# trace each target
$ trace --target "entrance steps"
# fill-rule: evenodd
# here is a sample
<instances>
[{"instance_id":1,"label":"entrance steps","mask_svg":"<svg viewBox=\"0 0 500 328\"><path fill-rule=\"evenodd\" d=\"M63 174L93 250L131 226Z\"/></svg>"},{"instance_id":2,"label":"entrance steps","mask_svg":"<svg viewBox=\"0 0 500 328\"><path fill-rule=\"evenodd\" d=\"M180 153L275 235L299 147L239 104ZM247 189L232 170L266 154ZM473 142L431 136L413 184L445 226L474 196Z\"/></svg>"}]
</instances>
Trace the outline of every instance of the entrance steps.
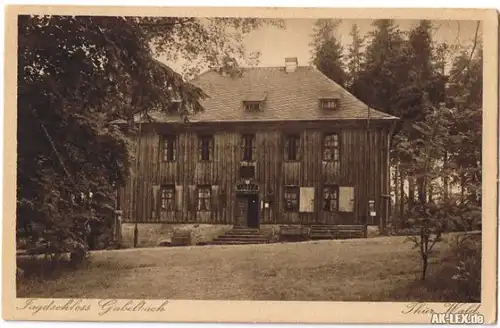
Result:
<instances>
[{"instance_id":1,"label":"entrance steps","mask_svg":"<svg viewBox=\"0 0 500 328\"><path fill-rule=\"evenodd\" d=\"M310 235L310 239L318 240L321 239L343 239L362 238L366 238L366 230L364 225L311 225Z\"/></svg>"},{"instance_id":2,"label":"entrance steps","mask_svg":"<svg viewBox=\"0 0 500 328\"><path fill-rule=\"evenodd\" d=\"M258 244L267 243L268 239L263 235L261 234L260 230L256 228L240 227L235 227L224 234L218 237L211 242L211 244L216 245L229 245L252 244Z\"/></svg>"}]
</instances>

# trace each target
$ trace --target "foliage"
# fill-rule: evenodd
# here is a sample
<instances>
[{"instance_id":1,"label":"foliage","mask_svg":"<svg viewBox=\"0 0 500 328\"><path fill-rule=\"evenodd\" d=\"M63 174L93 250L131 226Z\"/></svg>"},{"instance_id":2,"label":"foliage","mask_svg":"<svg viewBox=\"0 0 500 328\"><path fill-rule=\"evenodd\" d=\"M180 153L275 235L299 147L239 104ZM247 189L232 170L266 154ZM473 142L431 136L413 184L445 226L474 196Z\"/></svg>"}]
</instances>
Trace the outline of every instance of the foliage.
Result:
<instances>
[{"instance_id":1,"label":"foliage","mask_svg":"<svg viewBox=\"0 0 500 328\"><path fill-rule=\"evenodd\" d=\"M481 234L461 234L456 236L452 243L452 260L456 265L451 279L457 282L457 290L459 294L464 295L462 298L467 301L472 302L480 301L481 285L481 265L482 253Z\"/></svg>"},{"instance_id":2,"label":"foliage","mask_svg":"<svg viewBox=\"0 0 500 328\"><path fill-rule=\"evenodd\" d=\"M365 54L364 54L363 50L365 39L365 37L361 36L359 29L357 24L353 24L349 35L352 37L352 43L348 46L347 63L347 75L348 81L347 85L350 90L353 84L359 77L364 61Z\"/></svg>"},{"instance_id":3,"label":"foliage","mask_svg":"<svg viewBox=\"0 0 500 328\"><path fill-rule=\"evenodd\" d=\"M402 111L397 107L398 103L395 98L398 96L398 91L407 79L409 69L407 62L407 46L403 39L403 35L392 20L376 20L373 24L375 29L368 34L369 38L364 56L364 61L361 66L361 70L358 74L357 78L353 80L351 88L352 93L373 108L379 109L396 116L402 117Z\"/></svg>"},{"instance_id":4,"label":"foliage","mask_svg":"<svg viewBox=\"0 0 500 328\"><path fill-rule=\"evenodd\" d=\"M313 39L310 45L312 49L312 63L324 74L329 78L342 86L346 86L347 80L342 61L343 57L343 47L335 35L335 32L338 26L342 22L339 20L333 20L321 19L316 21L312 37Z\"/></svg>"},{"instance_id":5,"label":"foliage","mask_svg":"<svg viewBox=\"0 0 500 328\"><path fill-rule=\"evenodd\" d=\"M109 227L112 222L116 188L124 183L130 174L130 162L132 158L132 148L127 136L135 131L127 128L120 129L109 123L116 119L130 120L138 112L147 114L151 110L163 110L186 116L192 111L201 110L198 100L204 96L201 90L186 82L181 76L153 57L163 54L170 59L180 56L190 59L198 58L214 65L233 53L244 54L242 35L268 22L264 20L223 18L206 21L197 18L165 17L159 18L88 16L18 16L18 136L17 207L17 239L20 245L40 253L84 252L88 247L88 235L91 226ZM171 105L173 97L182 99L183 103L178 109Z\"/></svg>"}]
</instances>

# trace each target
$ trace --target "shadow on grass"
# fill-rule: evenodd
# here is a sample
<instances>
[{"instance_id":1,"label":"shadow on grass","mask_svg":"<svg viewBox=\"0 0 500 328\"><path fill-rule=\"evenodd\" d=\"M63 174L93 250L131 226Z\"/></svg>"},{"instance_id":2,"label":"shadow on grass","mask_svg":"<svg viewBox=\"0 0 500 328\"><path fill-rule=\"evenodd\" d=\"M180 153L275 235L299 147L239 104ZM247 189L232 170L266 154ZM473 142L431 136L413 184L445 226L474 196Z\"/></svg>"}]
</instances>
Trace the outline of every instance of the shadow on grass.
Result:
<instances>
[{"instance_id":1,"label":"shadow on grass","mask_svg":"<svg viewBox=\"0 0 500 328\"><path fill-rule=\"evenodd\" d=\"M416 279L402 288L391 290L389 294L389 298L395 301L436 302L456 302L477 303L481 302L481 244L479 239L468 245L466 248L452 246L451 250L438 260L434 259L434 263L430 264L429 271L426 280ZM466 273L461 272L461 267L467 266Z\"/></svg>"}]
</instances>

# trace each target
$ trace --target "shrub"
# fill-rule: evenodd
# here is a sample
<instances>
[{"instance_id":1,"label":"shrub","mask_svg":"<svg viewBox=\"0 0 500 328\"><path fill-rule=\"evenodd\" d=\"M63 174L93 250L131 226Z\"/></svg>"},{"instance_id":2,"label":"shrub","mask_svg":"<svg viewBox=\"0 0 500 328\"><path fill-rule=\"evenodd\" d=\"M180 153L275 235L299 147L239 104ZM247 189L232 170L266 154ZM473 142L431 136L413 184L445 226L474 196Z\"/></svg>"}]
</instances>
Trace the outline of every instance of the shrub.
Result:
<instances>
[{"instance_id":1,"label":"shrub","mask_svg":"<svg viewBox=\"0 0 500 328\"><path fill-rule=\"evenodd\" d=\"M451 259L455 265L453 274L450 278L456 282L457 286L457 292L461 295L468 301L480 301L481 279L481 255L482 251L481 242L481 234L466 233L457 235L451 241L452 254Z\"/></svg>"}]
</instances>

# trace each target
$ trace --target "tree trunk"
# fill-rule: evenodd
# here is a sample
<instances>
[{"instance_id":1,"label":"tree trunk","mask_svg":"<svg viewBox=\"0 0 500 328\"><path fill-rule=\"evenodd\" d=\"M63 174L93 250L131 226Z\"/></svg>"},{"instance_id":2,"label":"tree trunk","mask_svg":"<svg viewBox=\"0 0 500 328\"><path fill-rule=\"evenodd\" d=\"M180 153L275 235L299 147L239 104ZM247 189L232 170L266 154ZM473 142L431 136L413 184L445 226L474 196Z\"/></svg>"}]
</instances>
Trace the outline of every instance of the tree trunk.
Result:
<instances>
[{"instance_id":1,"label":"tree trunk","mask_svg":"<svg viewBox=\"0 0 500 328\"><path fill-rule=\"evenodd\" d=\"M399 179L400 187L400 194L399 213L399 218L400 226L403 221L404 223L405 209L405 204L404 206L405 199L404 194L405 196L404 187L404 179L403 172L400 166L400 181Z\"/></svg>"},{"instance_id":2,"label":"tree trunk","mask_svg":"<svg viewBox=\"0 0 500 328\"><path fill-rule=\"evenodd\" d=\"M422 254L422 265L423 263L422 270L422 274L421 279L424 280L426 279L426 275L428 266L428 255L426 254Z\"/></svg>"},{"instance_id":3,"label":"tree trunk","mask_svg":"<svg viewBox=\"0 0 500 328\"><path fill-rule=\"evenodd\" d=\"M409 187L408 194L408 207L411 208L414 206L415 200L415 182L413 177L408 176L408 183Z\"/></svg>"},{"instance_id":4,"label":"tree trunk","mask_svg":"<svg viewBox=\"0 0 500 328\"><path fill-rule=\"evenodd\" d=\"M422 177L417 179L417 184L418 200L419 204L423 205L424 204L426 203L426 192L425 179Z\"/></svg>"},{"instance_id":5,"label":"tree trunk","mask_svg":"<svg viewBox=\"0 0 500 328\"><path fill-rule=\"evenodd\" d=\"M462 205L465 201L465 176L462 172L460 181L461 197L461 203Z\"/></svg>"},{"instance_id":6,"label":"tree trunk","mask_svg":"<svg viewBox=\"0 0 500 328\"><path fill-rule=\"evenodd\" d=\"M443 197L446 202L449 198L449 183L448 170L447 172L448 166L448 153L445 151L443 159L443 168L445 169L445 173L443 177Z\"/></svg>"},{"instance_id":7,"label":"tree trunk","mask_svg":"<svg viewBox=\"0 0 500 328\"><path fill-rule=\"evenodd\" d=\"M398 180L399 182L399 170L400 172L399 164L397 165L395 165L394 176L394 183L395 189L394 187L395 193L395 204L399 204L400 200L400 190ZM394 216L402 217L402 213L400 213L398 214L396 210L394 214Z\"/></svg>"}]
</instances>

